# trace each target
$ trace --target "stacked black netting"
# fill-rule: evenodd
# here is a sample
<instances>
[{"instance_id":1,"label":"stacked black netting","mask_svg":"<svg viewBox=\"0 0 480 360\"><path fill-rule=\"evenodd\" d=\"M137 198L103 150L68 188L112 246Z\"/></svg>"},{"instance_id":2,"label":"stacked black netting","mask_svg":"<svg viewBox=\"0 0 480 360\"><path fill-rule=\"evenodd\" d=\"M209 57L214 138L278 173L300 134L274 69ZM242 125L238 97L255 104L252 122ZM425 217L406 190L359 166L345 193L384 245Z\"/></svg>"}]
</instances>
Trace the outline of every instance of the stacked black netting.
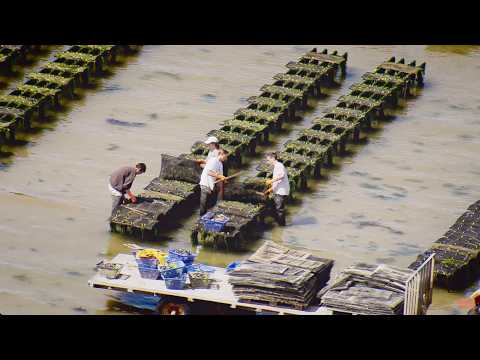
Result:
<instances>
[{"instance_id":1,"label":"stacked black netting","mask_svg":"<svg viewBox=\"0 0 480 360\"><path fill-rule=\"evenodd\" d=\"M409 269L405 269L384 265L371 265L360 263L348 268L342 271L333 283L319 292L318 297L321 298L321 304L333 310L340 312L370 315L390 315L403 314L403 310L406 282L414 271Z\"/></svg>"},{"instance_id":2,"label":"stacked black netting","mask_svg":"<svg viewBox=\"0 0 480 360\"><path fill-rule=\"evenodd\" d=\"M333 264L332 260L320 258L305 252L293 250L270 241L267 241L261 248L246 261L230 273L229 281L236 296L242 301L266 303L273 305L284 305L294 307L298 309L303 309L312 304L318 291L326 285L330 278L330 274Z\"/></svg>"}]
</instances>

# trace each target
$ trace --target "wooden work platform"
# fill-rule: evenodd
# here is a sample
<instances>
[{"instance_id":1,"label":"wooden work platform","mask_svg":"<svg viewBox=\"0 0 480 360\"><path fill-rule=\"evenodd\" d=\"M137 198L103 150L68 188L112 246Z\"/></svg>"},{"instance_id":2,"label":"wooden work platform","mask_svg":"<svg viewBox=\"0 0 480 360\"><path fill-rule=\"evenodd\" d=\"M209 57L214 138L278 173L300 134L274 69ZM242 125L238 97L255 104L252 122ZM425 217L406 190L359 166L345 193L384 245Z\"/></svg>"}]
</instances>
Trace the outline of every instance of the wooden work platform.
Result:
<instances>
[{"instance_id":1,"label":"wooden work platform","mask_svg":"<svg viewBox=\"0 0 480 360\"><path fill-rule=\"evenodd\" d=\"M134 256L125 254L120 254L108 262L123 264L122 275L119 279L111 280L97 273L88 283L91 287L135 293L139 293L157 296L171 296L186 299L191 302L197 300L228 305L232 308L240 308L258 312L272 312L282 315L286 314L291 315L332 315L332 312L323 307L316 306L312 306L303 311L281 306L273 306L261 304L239 302L236 298L228 281L229 277L225 269L215 267L215 272L210 275L215 281L211 289L198 289L170 290L166 288L164 280L151 280L141 278Z\"/></svg>"}]
</instances>

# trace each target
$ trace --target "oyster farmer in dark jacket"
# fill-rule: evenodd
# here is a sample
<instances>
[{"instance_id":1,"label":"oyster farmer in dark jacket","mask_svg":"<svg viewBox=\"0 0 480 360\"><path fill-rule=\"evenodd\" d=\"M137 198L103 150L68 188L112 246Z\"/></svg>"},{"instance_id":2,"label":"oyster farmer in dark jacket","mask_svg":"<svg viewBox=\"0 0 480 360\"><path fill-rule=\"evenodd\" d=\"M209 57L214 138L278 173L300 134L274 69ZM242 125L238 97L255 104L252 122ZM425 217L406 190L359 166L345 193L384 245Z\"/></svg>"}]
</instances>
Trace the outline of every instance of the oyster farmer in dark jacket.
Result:
<instances>
[{"instance_id":1,"label":"oyster farmer in dark jacket","mask_svg":"<svg viewBox=\"0 0 480 360\"><path fill-rule=\"evenodd\" d=\"M134 167L126 166L119 169L112 173L109 180L108 186L112 196L112 216L118 206L122 204L125 198L126 193L133 204L138 200L130 190L134 180L137 175L145 173L146 169L146 165L143 163L139 163Z\"/></svg>"}]
</instances>

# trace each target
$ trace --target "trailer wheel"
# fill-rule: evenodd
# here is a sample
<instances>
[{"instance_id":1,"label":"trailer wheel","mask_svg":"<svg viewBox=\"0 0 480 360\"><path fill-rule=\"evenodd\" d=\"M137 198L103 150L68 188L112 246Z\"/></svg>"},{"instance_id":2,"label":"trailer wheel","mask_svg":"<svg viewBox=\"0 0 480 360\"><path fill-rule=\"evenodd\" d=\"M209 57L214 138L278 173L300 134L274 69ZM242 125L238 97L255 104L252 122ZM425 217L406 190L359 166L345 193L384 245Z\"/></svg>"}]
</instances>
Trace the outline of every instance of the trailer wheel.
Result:
<instances>
[{"instance_id":1,"label":"trailer wheel","mask_svg":"<svg viewBox=\"0 0 480 360\"><path fill-rule=\"evenodd\" d=\"M161 315L189 315L191 312L190 306L186 301L173 298L169 297L170 298L166 298L157 305L157 312Z\"/></svg>"}]
</instances>

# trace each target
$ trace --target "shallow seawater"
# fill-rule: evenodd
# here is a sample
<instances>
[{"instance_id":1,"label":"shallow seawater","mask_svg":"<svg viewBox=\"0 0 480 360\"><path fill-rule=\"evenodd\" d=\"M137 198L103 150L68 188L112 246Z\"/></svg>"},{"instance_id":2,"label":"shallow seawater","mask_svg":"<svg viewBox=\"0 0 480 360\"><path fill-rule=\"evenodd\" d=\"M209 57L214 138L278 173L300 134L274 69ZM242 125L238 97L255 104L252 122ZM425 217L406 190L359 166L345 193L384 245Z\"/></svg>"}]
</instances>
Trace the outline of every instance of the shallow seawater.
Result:
<instances>
[{"instance_id":1,"label":"shallow seawater","mask_svg":"<svg viewBox=\"0 0 480 360\"><path fill-rule=\"evenodd\" d=\"M87 284L97 262L128 250L124 244L133 240L108 231L107 221L111 204L107 184L108 175L118 167L142 161L148 165L147 173L137 178L133 190L140 191L159 171L161 153L178 154L188 152L191 145L228 118L277 73L284 72L284 65L314 46L145 46L139 54L124 59L90 89L80 90L77 100L69 102L51 121L38 125L41 129L24 137L25 145L7 149L14 155L0 158L0 314L109 314L137 312L111 306L111 293L89 288ZM368 71L391 56L428 63L425 86L416 97L406 102L362 144L350 147L348 156L336 159L336 165L319 181L311 181L309 191L298 196L298 201L289 207L288 227L281 228L268 224L262 238L311 251L336 261L334 273L357 261L407 266L425 249L443 234L480 194L480 164L476 161L480 148L480 46L318 46L349 53L348 74L338 87L329 90L326 97L311 103L312 109L260 151L275 150L329 107ZM430 314L464 314L467 310L458 306L458 301L473 290L474 286L461 294L436 289ZM189 229L196 219L193 215L179 222L178 229L164 234L154 246L165 248L171 246L190 247ZM223 266L237 259L245 258L262 243L258 239L245 253L234 254L203 249L198 260L212 265ZM257 156L248 160L247 172L251 172L261 159ZM22 81L21 77L13 81L3 92ZM29 66L35 70L42 60Z\"/></svg>"}]
</instances>

